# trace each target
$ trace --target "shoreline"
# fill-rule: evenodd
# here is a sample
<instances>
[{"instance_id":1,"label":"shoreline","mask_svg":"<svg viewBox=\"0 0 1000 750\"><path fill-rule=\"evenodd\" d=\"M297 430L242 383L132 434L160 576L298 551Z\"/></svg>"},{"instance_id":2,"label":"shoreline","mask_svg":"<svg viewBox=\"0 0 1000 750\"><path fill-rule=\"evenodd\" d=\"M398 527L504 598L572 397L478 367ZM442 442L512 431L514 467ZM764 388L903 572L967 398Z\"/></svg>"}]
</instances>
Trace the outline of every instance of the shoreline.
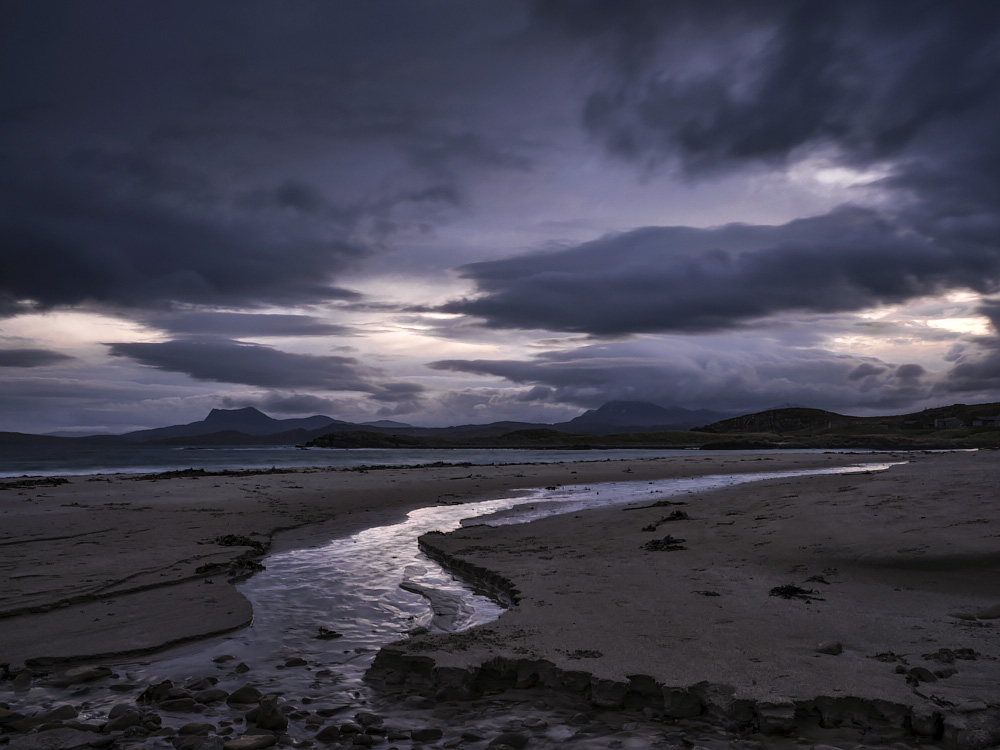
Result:
<instances>
[{"instance_id":1,"label":"shoreline","mask_svg":"<svg viewBox=\"0 0 1000 750\"><path fill-rule=\"evenodd\" d=\"M187 641L243 627L252 617L248 603L227 579L244 577L264 553L328 540L395 519L418 507L445 503L458 504L546 486L826 467L884 460L887 454L812 454L704 456L533 464L324 469L222 474L102 475L70 478L66 481L0 490L0 511L5 519L5 534L0 538L6 557L3 565L9 584L0 595L0 663L77 661L120 654L153 653L171 643ZM226 537L253 541L255 546L218 544Z\"/></svg>"},{"instance_id":2,"label":"shoreline","mask_svg":"<svg viewBox=\"0 0 1000 750\"><path fill-rule=\"evenodd\" d=\"M802 733L806 726L889 726L954 747L984 747L1000 742L1000 645L995 641L1000 595L989 583L1000 571L1000 522L991 502L1000 472L991 456L971 455L915 462L866 476L815 476L759 482L684 498L690 518L660 525L654 534L641 525L665 520L670 508L599 509L571 517L552 517L521 526L475 527L421 537L423 550L460 576L500 588L517 604L495 622L462 634L427 634L381 649L367 679L382 689L467 699L507 690L536 688L573 695L599 709L644 710L668 719L707 717L730 730L782 734ZM672 552L643 551L643 542L668 530L678 535ZM725 532L724 549L711 542ZM781 588L792 594L788 600L774 594Z\"/></svg>"}]
</instances>

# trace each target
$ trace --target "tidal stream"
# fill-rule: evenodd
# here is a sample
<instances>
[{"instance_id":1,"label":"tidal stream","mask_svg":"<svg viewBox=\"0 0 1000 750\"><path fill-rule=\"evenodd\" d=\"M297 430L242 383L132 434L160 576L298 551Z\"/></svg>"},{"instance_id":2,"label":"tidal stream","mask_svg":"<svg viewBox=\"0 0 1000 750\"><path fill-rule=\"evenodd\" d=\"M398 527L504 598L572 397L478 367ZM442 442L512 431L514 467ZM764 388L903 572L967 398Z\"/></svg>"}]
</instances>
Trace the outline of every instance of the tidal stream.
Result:
<instances>
[{"instance_id":1,"label":"tidal stream","mask_svg":"<svg viewBox=\"0 0 1000 750\"><path fill-rule=\"evenodd\" d=\"M316 546L271 554L263 561L266 569L238 586L253 605L253 625L227 636L178 647L152 656L112 665L119 676L119 682L80 688L70 700L81 708L79 721L103 722L114 704L130 702L147 686L169 679L176 685L204 677L218 678L216 687L230 692L249 683L264 693L280 693L299 709L290 714L289 737L307 739L316 734L315 714L337 723L350 720L358 710L376 711L399 727L413 712L368 689L362 679L378 648L418 631L458 631L497 619L504 609L424 556L418 548L417 537L432 530L450 531L468 523L497 525L528 522L547 516L699 492L761 480L817 474L855 473L883 470L894 464L880 463L827 469L712 476L645 482L621 482L531 491L503 499L422 508L410 512L404 521L372 528ZM23 712L37 711L66 699L66 692L37 688L11 702L11 707ZM233 712L224 702L196 717L239 735L239 720L232 728ZM483 717L484 730L501 730L508 719ZM164 725L180 725L194 718L164 713ZM143 746L172 747L168 738L148 737ZM553 743L558 737L554 729L547 735ZM407 747L408 740L389 744Z\"/></svg>"}]
</instances>

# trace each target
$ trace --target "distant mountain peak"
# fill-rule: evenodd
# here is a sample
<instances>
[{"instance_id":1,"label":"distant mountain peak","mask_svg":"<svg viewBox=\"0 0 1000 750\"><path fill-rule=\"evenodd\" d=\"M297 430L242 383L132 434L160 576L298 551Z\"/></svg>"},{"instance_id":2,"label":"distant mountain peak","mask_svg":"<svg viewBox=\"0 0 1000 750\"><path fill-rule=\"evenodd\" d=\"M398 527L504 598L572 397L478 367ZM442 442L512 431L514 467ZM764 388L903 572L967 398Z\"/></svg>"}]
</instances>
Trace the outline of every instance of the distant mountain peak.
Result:
<instances>
[{"instance_id":1,"label":"distant mountain peak","mask_svg":"<svg viewBox=\"0 0 1000 750\"><path fill-rule=\"evenodd\" d=\"M651 402L636 400L617 400L608 402L596 409L590 410L564 424L577 428L584 428L592 426L611 427L668 427L676 429L687 429L715 421L725 415L705 410L691 410L676 406L667 408Z\"/></svg>"},{"instance_id":2,"label":"distant mountain peak","mask_svg":"<svg viewBox=\"0 0 1000 750\"><path fill-rule=\"evenodd\" d=\"M254 417L258 418L271 419L270 417L254 407L247 407L232 409L223 409L213 408L205 419L205 422L228 420L233 417Z\"/></svg>"}]
</instances>

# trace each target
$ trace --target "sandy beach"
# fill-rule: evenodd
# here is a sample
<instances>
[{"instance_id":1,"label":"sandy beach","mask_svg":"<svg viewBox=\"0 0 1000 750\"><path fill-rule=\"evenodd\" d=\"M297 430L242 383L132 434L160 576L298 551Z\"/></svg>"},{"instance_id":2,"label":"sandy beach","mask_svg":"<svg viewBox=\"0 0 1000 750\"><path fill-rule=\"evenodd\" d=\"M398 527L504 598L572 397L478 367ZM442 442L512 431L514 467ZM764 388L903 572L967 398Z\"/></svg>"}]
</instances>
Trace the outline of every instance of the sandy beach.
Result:
<instances>
[{"instance_id":1,"label":"sandy beach","mask_svg":"<svg viewBox=\"0 0 1000 750\"><path fill-rule=\"evenodd\" d=\"M885 472L788 478L644 504L553 517L524 525L470 528L423 537L427 552L465 576L490 582L518 602L495 622L463 633L419 635L383 649L369 675L383 691L461 701L518 689L571 695L596 709L640 711L659 722L709 720L728 730L800 735L808 723L830 731L877 717L918 737L959 747L986 747L1000 740L994 708L1000 704L1000 649L996 628L1000 611L1000 521L995 506L1000 467L995 452L948 454L832 454L700 456L559 464L300 471L199 476L74 476L65 483L4 481L0 494L4 586L0 594L0 663L59 671L66 660L95 662L237 629L252 620L250 605L231 583L251 575L263 553L301 547L398 519L414 508L502 497L530 488L658 479L844 466L865 462L909 461Z\"/></svg>"}]
</instances>

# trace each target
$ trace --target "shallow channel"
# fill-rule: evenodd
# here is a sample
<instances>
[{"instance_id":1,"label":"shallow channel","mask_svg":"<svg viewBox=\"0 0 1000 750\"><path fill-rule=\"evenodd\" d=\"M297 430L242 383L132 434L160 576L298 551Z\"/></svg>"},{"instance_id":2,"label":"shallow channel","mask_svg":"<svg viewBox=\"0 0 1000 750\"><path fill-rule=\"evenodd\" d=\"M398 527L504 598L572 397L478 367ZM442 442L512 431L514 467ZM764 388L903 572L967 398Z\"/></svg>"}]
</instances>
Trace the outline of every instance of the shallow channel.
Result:
<instances>
[{"instance_id":1,"label":"shallow channel","mask_svg":"<svg viewBox=\"0 0 1000 750\"><path fill-rule=\"evenodd\" d=\"M184 646L149 657L114 666L120 677L118 685L78 692L74 702L82 703L81 720L102 721L113 704L132 701L144 687L169 678L175 685L208 675L219 679L217 687L229 691L249 682L265 693L281 693L306 709L322 707L343 722L366 704L389 716L396 710L361 681L378 649L418 629L460 631L498 618L504 610L499 604L477 593L419 552L417 538L432 530L449 531L470 523L497 525L528 522L546 516L693 493L769 479L819 474L840 474L885 470L892 462L825 469L713 476L645 482L628 481L532 491L503 499L423 508L410 512L405 521L372 528L313 547L271 554L263 561L267 568L239 586L253 606L254 620L250 627L224 637ZM202 713L199 721L229 720L233 712L225 704ZM44 706L47 691L34 691L21 710ZM288 734L309 737L310 729L290 726ZM177 725L192 719L177 717Z\"/></svg>"}]
</instances>

